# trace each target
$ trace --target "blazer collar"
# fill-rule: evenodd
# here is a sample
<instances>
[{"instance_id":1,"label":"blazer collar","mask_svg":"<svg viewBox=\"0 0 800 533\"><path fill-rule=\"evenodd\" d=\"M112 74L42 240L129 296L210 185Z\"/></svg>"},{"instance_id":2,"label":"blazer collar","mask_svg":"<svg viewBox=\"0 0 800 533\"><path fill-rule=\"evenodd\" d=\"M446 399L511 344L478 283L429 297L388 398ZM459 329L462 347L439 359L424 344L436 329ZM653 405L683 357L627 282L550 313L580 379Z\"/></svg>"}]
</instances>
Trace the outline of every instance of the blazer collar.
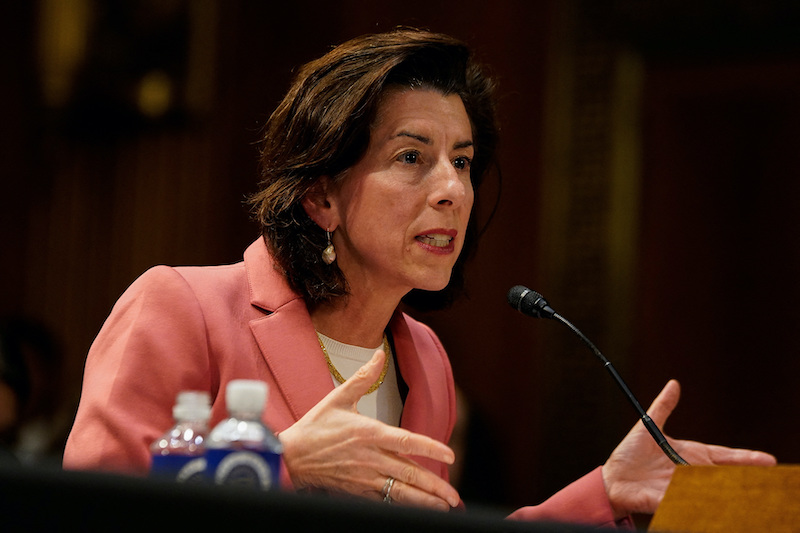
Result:
<instances>
[{"instance_id":1,"label":"blazer collar","mask_svg":"<svg viewBox=\"0 0 800 533\"><path fill-rule=\"evenodd\" d=\"M244 254L244 261L248 284L251 304L268 312L273 312L282 306L294 300L301 299L300 295L291 290L285 278L273 261L263 238L259 238L248 247Z\"/></svg>"}]
</instances>

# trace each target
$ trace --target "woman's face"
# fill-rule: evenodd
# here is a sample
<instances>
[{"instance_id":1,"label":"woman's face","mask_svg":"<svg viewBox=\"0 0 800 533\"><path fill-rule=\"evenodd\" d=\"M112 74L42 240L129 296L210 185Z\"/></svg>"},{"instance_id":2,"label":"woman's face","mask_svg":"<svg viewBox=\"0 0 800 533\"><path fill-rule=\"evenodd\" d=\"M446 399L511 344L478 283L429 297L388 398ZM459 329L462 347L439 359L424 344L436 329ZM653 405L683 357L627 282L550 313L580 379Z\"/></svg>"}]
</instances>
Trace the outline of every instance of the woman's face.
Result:
<instances>
[{"instance_id":1,"label":"woman's face","mask_svg":"<svg viewBox=\"0 0 800 533\"><path fill-rule=\"evenodd\" d=\"M470 121L460 97L456 95L445 96L435 90L419 89L390 89L383 97L370 133L370 143L362 159L348 170L342 181L330 191L328 199L338 216L333 238L338 262L354 294L359 288L370 291L396 291L399 298L411 289L440 290L447 285L455 262L462 248L474 197L470 176L470 166L474 151Z\"/></svg>"}]
</instances>

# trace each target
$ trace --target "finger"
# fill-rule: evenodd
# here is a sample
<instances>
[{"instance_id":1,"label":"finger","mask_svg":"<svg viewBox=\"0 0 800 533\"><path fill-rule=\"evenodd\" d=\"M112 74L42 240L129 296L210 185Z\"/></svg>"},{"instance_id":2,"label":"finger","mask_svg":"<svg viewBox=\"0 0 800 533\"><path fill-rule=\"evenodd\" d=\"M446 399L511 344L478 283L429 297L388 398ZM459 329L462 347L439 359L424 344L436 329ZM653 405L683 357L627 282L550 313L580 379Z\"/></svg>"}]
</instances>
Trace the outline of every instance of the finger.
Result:
<instances>
[{"instance_id":1,"label":"finger","mask_svg":"<svg viewBox=\"0 0 800 533\"><path fill-rule=\"evenodd\" d=\"M692 454L695 449L698 456L707 456L709 464L720 465L737 465L760 466L773 466L777 463L777 459L771 454L755 450L736 448L714 445L707 445L691 441L679 441L677 445L687 448L688 453ZM698 465L702 462L698 460Z\"/></svg>"},{"instance_id":2,"label":"finger","mask_svg":"<svg viewBox=\"0 0 800 533\"><path fill-rule=\"evenodd\" d=\"M378 349L374 354L371 360L362 366L354 375L349 378L331 394L331 401L336 405L344 407L353 407L369 389L379 378L384 364L386 355L382 349Z\"/></svg>"},{"instance_id":3,"label":"finger","mask_svg":"<svg viewBox=\"0 0 800 533\"><path fill-rule=\"evenodd\" d=\"M677 380L672 379L668 382L653 402L647 412L656 425L662 428L670 415L677 405L680 397L680 386Z\"/></svg>"},{"instance_id":4,"label":"finger","mask_svg":"<svg viewBox=\"0 0 800 533\"><path fill-rule=\"evenodd\" d=\"M434 473L408 458L394 456L395 460L387 470L388 475L395 479L395 485L399 482L410 491L408 493L409 499L403 500L407 503L414 503L432 505L436 499L446 502L449 507L457 507L460 500L458 493L450 484Z\"/></svg>"},{"instance_id":5,"label":"finger","mask_svg":"<svg viewBox=\"0 0 800 533\"><path fill-rule=\"evenodd\" d=\"M772 455L764 452L742 449L732 449L728 448L723 452L718 451L712 458L714 464L721 465L740 465L763 466L774 466L777 462L776 458Z\"/></svg>"},{"instance_id":6,"label":"finger","mask_svg":"<svg viewBox=\"0 0 800 533\"><path fill-rule=\"evenodd\" d=\"M457 494L452 500L445 499L421 489L413 485L395 478L388 492L392 502L409 506L424 507L446 511L453 507L457 507L459 500ZM382 489L387 485L384 479L381 483L381 498L386 496Z\"/></svg>"},{"instance_id":7,"label":"finger","mask_svg":"<svg viewBox=\"0 0 800 533\"><path fill-rule=\"evenodd\" d=\"M387 426L384 432L380 435L378 444L382 449L402 455L407 455L424 457L448 464L453 464L455 460L455 454L450 447L430 437L408 431L404 429L391 426Z\"/></svg>"}]
</instances>

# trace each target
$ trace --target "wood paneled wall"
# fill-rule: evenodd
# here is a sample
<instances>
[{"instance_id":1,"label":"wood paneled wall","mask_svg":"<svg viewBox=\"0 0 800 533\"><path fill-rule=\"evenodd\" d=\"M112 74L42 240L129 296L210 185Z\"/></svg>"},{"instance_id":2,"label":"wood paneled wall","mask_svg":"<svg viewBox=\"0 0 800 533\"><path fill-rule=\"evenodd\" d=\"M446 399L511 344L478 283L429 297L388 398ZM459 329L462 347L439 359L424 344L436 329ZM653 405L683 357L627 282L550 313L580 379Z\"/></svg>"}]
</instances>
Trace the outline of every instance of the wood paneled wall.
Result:
<instances>
[{"instance_id":1,"label":"wood paneled wall","mask_svg":"<svg viewBox=\"0 0 800 533\"><path fill-rule=\"evenodd\" d=\"M241 202L255 188L258 129L287 87L293 68L350 36L406 24L451 33L471 43L500 79L503 183L499 209L467 274L469 296L448 312L423 317L440 333L483 436L471 443L469 498L506 507L537 502L603 460L634 419L630 409L590 355L555 324L534 322L511 311L505 302L506 289L520 282L541 290L618 362L645 404L669 377L683 377L688 388L674 427L679 435L781 451L783 461L800 461L792 445L798 434L773 407L779 403L790 411L797 404L795 350L786 334L798 316L789 302L797 295L797 155L796 103L796 57L761 71L766 54L743 66L769 86L748 113L726 90L750 75L723 77L712 58L700 66L689 52L666 63L654 61L621 22L652 23L652 18L631 16L630 2L465 2L445 6L417 0L386 5L355 0L287 3L207 0L186 19L190 28L202 27L211 44L190 50L192 64L204 77L207 102L176 119L119 131L111 121L88 137L65 126L62 113L44 108L38 94L37 11L3 8L3 108L2 217L1 315L22 314L45 322L59 338L67 361L65 409L73 410L86 350L117 297L136 276L154 264L212 264L236 261L257 232ZM619 287L619 270L607 269L616 252L625 253L626 297L614 300L620 315L609 315L608 301L597 299ZM619 85L620 54L634 54L644 77L642 86ZM689 284L703 305L689 305L692 320L663 305ZM740 308L727 286L750 286L746 296L773 294L755 310ZM619 157L634 181L619 189ZM725 271L739 280L706 290ZM621 250L613 228L622 226L627 244ZM588 251L605 266L597 271L585 258ZM551 210L568 194L568 210ZM704 181L724 167L732 172ZM749 331L746 344L737 344L744 329ZM745 82L738 95L753 89Z\"/></svg>"}]
</instances>

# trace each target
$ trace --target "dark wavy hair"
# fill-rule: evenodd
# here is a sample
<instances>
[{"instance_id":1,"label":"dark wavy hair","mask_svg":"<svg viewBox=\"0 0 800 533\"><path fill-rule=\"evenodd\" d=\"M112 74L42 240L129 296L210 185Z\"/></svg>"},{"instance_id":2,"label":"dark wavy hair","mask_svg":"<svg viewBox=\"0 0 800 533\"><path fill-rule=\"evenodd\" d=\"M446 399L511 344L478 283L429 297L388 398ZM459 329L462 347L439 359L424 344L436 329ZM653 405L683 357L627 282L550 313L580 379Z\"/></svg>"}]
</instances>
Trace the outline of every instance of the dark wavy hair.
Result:
<instances>
[{"instance_id":1,"label":"dark wavy hair","mask_svg":"<svg viewBox=\"0 0 800 533\"><path fill-rule=\"evenodd\" d=\"M368 147L370 132L382 94L389 87L422 87L436 90L445 95L458 94L462 100L472 125L475 153L470 170L477 206L479 188L488 170L494 166L498 132L495 113L494 82L474 60L468 47L463 42L446 35L408 28L399 28L391 32L358 37L335 47L322 57L302 66L287 94L267 122L262 140L260 157L261 187L248 201L271 254L292 288L304 297L310 306L346 295L348 291L347 281L336 263L327 266L321 259L321 252L327 244L325 231L317 226L305 212L301 200L323 175L335 182L362 157ZM454 268L450 282L444 290L436 292L413 290L404 298L404 302L420 310L445 307L463 287L463 263L473 252L477 239L477 226L471 218L462 252Z\"/></svg>"}]
</instances>

